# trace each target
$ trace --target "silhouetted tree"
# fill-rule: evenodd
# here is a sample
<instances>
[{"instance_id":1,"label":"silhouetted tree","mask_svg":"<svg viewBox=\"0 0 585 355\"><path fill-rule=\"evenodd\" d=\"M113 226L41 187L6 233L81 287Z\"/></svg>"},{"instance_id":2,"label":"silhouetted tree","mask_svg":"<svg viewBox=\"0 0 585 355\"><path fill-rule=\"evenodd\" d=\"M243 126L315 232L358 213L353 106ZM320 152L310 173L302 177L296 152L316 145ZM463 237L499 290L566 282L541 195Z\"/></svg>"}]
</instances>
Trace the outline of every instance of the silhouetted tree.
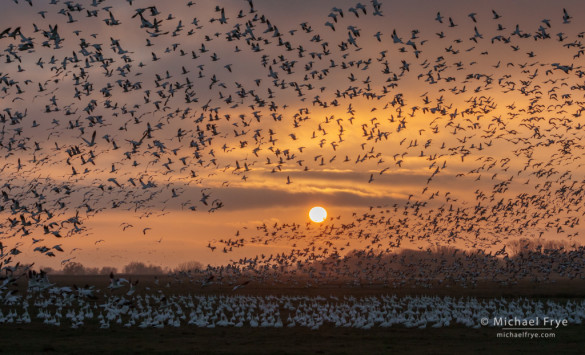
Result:
<instances>
[{"instance_id":1,"label":"silhouetted tree","mask_svg":"<svg viewBox=\"0 0 585 355\"><path fill-rule=\"evenodd\" d=\"M68 275L84 275L86 272L85 268L81 263L77 262L68 262L63 269L63 274Z\"/></svg>"},{"instance_id":2,"label":"silhouetted tree","mask_svg":"<svg viewBox=\"0 0 585 355\"><path fill-rule=\"evenodd\" d=\"M175 272L179 272L184 271L182 272L201 270L203 269L203 265L201 262L197 261L187 261L189 262L184 262L179 264L175 270Z\"/></svg>"},{"instance_id":3,"label":"silhouetted tree","mask_svg":"<svg viewBox=\"0 0 585 355\"><path fill-rule=\"evenodd\" d=\"M147 265L141 262L132 262L124 266L123 272L126 274L141 274L145 275L158 274L163 274L163 269L159 266L151 265Z\"/></svg>"},{"instance_id":4,"label":"silhouetted tree","mask_svg":"<svg viewBox=\"0 0 585 355\"><path fill-rule=\"evenodd\" d=\"M108 266L103 266L105 267L102 267L99 273L99 274L104 275L108 275L111 273L117 274L117 268Z\"/></svg>"},{"instance_id":5,"label":"silhouetted tree","mask_svg":"<svg viewBox=\"0 0 585 355\"><path fill-rule=\"evenodd\" d=\"M40 270L42 270L44 273L49 274L54 274L55 272L55 270L51 267L41 267Z\"/></svg>"}]
</instances>

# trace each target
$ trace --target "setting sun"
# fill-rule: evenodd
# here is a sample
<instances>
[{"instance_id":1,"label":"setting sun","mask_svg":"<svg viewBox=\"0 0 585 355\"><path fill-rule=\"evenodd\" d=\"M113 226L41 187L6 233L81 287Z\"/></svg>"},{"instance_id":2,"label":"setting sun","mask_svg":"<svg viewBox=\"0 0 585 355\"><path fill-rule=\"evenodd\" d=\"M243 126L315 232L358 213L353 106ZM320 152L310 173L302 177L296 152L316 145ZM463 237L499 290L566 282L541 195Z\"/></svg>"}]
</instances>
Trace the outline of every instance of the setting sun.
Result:
<instances>
[{"instance_id":1,"label":"setting sun","mask_svg":"<svg viewBox=\"0 0 585 355\"><path fill-rule=\"evenodd\" d=\"M327 211L322 207L314 207L310 210L309 215L310 219L314 222L319 223L323 222L326 219L327 215Z\"/></svg>"}]
</instances>

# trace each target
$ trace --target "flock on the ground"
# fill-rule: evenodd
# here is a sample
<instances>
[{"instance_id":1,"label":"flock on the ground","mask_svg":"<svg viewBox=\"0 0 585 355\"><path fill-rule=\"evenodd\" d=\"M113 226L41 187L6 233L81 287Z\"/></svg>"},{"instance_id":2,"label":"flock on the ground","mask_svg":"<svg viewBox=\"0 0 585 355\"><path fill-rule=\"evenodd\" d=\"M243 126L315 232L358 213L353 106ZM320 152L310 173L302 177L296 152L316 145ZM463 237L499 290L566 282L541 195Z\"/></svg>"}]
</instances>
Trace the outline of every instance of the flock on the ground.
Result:
<instances>
[{"instance_id":1,"label":"flock on the ground","mask_svg":"<svg viewBox=\"0 0 585 355\"><path fill-rule=\"evenodd\" d=\"M134 288L128 280L122 281L123 287L113 281L106 291L97 289L93 286L79 287L61 287L50 283L46 275L35 275L29 282L27 295L14 295L4 300L4 306L0 312L0 324L26 324L33 323L75 328L84 327L106 328L115 327L146 328L161 328L191 326L211 328L220 327L259 327L263 328L304 327L316 330L322 326L345 327L364 329L375 327L435 328L458 326L474 328L488 327L502 327L502 320L537 320L542 323L545 318L565 322L564 326L581 324L585 318L585 300L546 300L531 298L486 298L438 296L403 296L389 295L367 296L279 296L273 295L261 296L234 294L177 294L165 288L136 293Z\"/></svg>"}]
</instances>

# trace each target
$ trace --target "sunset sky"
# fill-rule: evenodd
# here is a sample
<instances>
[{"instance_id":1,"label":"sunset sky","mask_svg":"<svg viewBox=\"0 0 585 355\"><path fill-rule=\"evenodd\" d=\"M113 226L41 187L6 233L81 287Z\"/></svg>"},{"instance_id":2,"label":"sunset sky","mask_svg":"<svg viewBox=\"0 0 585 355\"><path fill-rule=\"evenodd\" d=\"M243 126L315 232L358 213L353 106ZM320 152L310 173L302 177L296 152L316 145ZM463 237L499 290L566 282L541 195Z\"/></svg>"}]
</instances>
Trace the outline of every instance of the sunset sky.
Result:
<instances>
[{"instance_id":1,"label":"sunset sky","mask_svg":"<svg viewBox=\"0 0 585 355\"><path fill-rule=\"evenodd\" d=\"M1 15L0 96L3 108L0 152L4 157L0 171L3 194L0 232L9 247L19 246L21 260L58 268L69 259L90 266L122 266L134 260L170 267L191 259L215 265L245 257L287 251L296 243L323 242L341 225L352 225L334 242L358 248L371 243L355 237L359 229L382 236L382 250L403 237L394 233L412 233L400 246L413 247L448 244L466 248L500 249L508 238L554 238L582 243L583 167L583 79L584 4L579 1L491 1L381 1L363 2L365 11L354 1L259 1L196 2L180 1L33 1L5 2ZM326 207L330 219L319 225L309 221L308 210L314 206ZM245 246L223 254L220 240L245 238ZM34 248L59 244L65 251L50 257ZM267 238L257 227L276 225L275 234ZM379 217L387 209L384 223L369 223ZM298 242L290 237L291 233L306 237ZM365 212L377 214L358 221Z\"/></svg>"}]
</instances>

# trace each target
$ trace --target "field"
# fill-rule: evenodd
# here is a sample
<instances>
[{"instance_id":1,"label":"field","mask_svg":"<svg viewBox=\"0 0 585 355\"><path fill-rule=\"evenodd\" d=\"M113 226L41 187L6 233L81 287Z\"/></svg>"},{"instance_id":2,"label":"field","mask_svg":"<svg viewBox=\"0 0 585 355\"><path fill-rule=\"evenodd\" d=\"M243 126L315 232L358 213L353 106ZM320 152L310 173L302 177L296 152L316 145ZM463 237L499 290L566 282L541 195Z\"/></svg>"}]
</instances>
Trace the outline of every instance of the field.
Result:
<instances>
[{"instance_id":1,"label":"field","mask_svg":"<svg viewBox=\"0 0 585 355\"><path fill-rule=\"evenodd\" d=\"M153 328L126 327L114 323L107 329L101 329L96 322L89 322L77 329L72 329L64 322L59 326L47 325L33 318L31 324L0 324L1 349L3 353L31 353L48 352L71 353L149 353L156 352L179 353L349 353L428 353L441 354L464 353L522 353L535 351L544 352L582 353L585 348L585 326L576 324L550 331L555 335L547 339L521 338L500 338L497 334L503 330L497 327L480 327L476 329L455 323L441 328L426 327L421 329L395 325L388 327L375 326L369 329L361 329L353 327L336 327L326 322L316 331L302 325L290 328L217 326L212 328L184 324L178 327ZM339 285L327 285L316 288L295 288L271 287L252 284L232 292L232 287L217 285L205 288L189 283L180 283L165 276L158 278L157 285L153 276L132 277L139 280L134 297L153 294L164 295L169 298L184 295L229 297L246 296L265 298L276 297L307 297L320 300L343 299L360 299L370 297L385 297L436 296L466 299L522 299L536 302L553 300L561 304L568 302L580 302L584 299L585 287L582 283L567 283L546 285L522 284L504 288L493 285L479 285L475 288L454 287L437 289L406 288L396 289L373 286L356 288ZM106 289L109 279L105 276L53 276L50 281L57 286L92 284L101 289L96 303L100 303L100 299L131 298L126 295L126 289L110 290ZM5 305L0 308L5 314L15 307ZM24 285L21 281L19 293L25 293Z\"/></svg>"},{"instance_id":2,"label":"field","mask_svg":"<svg viewBox=\"0 0 585 355\"><path fill-rule=\"evenodd\" d=\"M53 329L40 326L26 327L0 326L3 353L29 353L44 352L75 353L134 353L138 352L199 353L244 353L255 354L312 353L321 354L332 353L361 354L390 353L415 353L438 354L475 353L479 354L544 352L557 353L582 353L585 347L584 326L577 326L557 332L555 339L502 339L496 337L497 330L491 329L472 329L460 327L437 329L374 328L367 330L325 327L314 332L305 328L281 329L221 328L211 329L191 327L176 329L133 329L115 328L107 330L93 329L74 329L61 328Z\"/></svg>"}]
</instances>

